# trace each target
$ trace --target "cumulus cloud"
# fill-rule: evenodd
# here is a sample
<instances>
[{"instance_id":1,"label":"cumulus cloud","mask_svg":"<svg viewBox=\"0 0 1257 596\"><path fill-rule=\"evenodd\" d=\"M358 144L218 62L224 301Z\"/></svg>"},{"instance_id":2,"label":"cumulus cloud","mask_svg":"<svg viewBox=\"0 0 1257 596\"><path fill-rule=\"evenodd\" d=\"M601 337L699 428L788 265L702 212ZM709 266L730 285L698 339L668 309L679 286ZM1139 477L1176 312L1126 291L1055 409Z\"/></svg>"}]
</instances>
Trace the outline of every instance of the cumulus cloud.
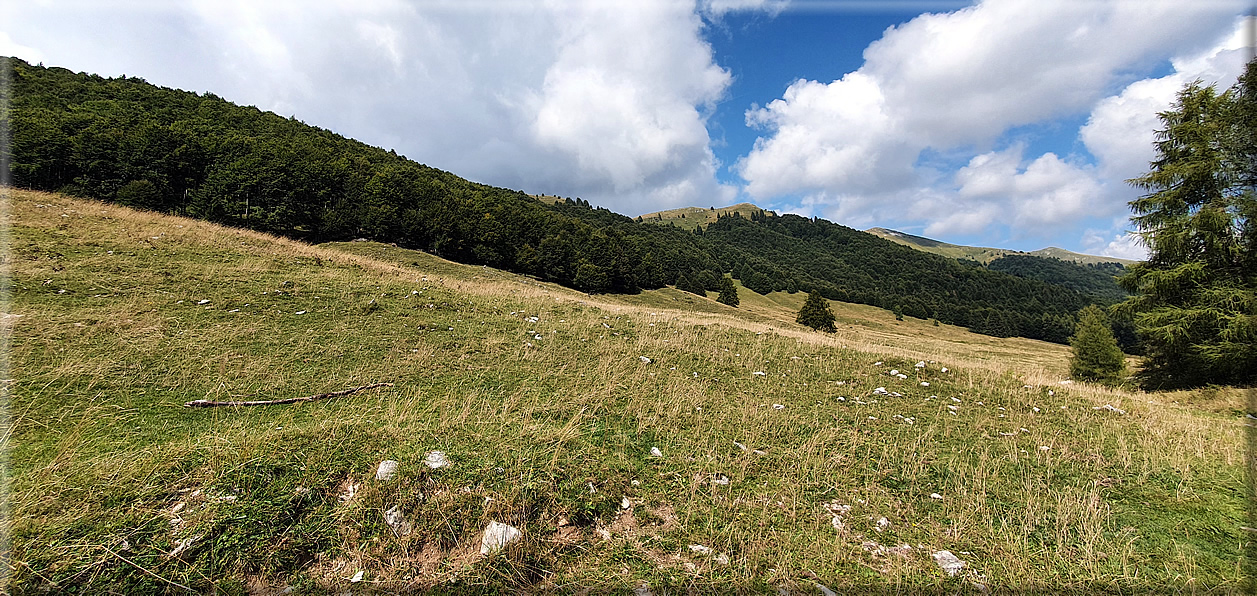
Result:
<instances>
[{"instance_id":1,"label":"cumulus cloud","mask_svg":"<svg viewBox=\"0 0 1257 596\"><path fill-rule=\"evenodd\" d=\"M701 9L713 15L735 10L773 10L774 3L711 1L700 7L692 0L616 3L570 0L541 0L503 3L413 2L378 0L316 2L229 0L197 0L181 3L18 3L0 29L0 41L20 56L108 76L139 75L155 83L196 91L211 91L230 100L289 115L478 181L530 191L581 197L629 214L732 197L736 189L719 185L706 127L707 116L729 87L730 75L716 64L710 46L702 39Z\"/></svg>"},{"instance_id":2,"label":"cumulus cloud","mask_svg":"<svg viewBox=\"0 0 1257 596\"><path fill-rule=\"evenodd\" d=\"M1147 259L1148 252L1140 237L1132 233L1113 234L1109 231L1105 230L1087 229L1084 233L1082 241L1083 249L1089 254L1099 255L1139 261Z\"/></svg>"},{"instance_id":3,"label":"cumulus cloud","mask_svg":"<svg viewBox=\"0 0 1257 596\"><path fill-rule=\"evenodd\" d=\"M766 132L735 166L752 198L768 200L802 194L813 213L843 214L859 204L864 215L883 222L925 221L926 233L966 233L994 225L1018 226L1017 235L1042 235L1077 218L1107 216L1124 207L1123 201L1101 200L1110 191L1109 164L1101 157L1099 168L1078 158L1048 153L1026 160L1022 145L1007 146L1009 129L1087 113L1116 87L1129 83L1131 71L1150 70L1158 61L1204 48L1216 41L1216 31L1227 29L1243 7L1234 2L1034 2L1018 0L988 0L950 13L926 14L891 29L865 50L862 67L832 82L796 80L779 99L747 111L747 122ZM920 163L926 151L974 157L951 178ZM1127 147L1112 140L1114 160ZM1102 154L1103 137L1097 125L1095 146Z\"/></svg>"},{"instance_id":4,"label":"cumulus cloud","mask_svg":"<svg viewBox=\"0 0 1257 596\"><path fill-rule=\"evenodd\" d=\"M1143 79L1129 84L1119 93L1100 100L1093 108L1087 122L1079 131L1080 138L1097 161L1104 176L1118 180L1131 178L1146 172L1154 154L1155 131L1163 127L1156 114L1170 108L1178 92L1188 83L1199 80L1206 85L1216 84L1221 90L1227 88L1239 77L1251 49L1247 47L1246 31L1254 17L1245 17L1237 20L1231 35L1215 46L1193 54L1176 57L1170 60L1174 71L1164 77Z\"/></svg>"}]
</instances>

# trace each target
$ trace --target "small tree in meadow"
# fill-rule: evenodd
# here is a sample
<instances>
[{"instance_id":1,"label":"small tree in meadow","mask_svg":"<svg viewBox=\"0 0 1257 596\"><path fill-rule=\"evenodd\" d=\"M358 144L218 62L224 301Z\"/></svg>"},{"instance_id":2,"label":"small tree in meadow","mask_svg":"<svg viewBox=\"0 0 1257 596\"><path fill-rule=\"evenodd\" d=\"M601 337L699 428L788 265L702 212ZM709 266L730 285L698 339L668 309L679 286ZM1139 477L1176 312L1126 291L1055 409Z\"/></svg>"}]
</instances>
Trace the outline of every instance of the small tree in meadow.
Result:
<instances>
[{"instance_id":1,"label":"small tree in meadow","mask_svg":"<svg viewBox=\"0 0 1257 596\"><path fill-rule=\"evenodd\" d=\"M1106 316L1101 308L1092 304L1080 311L1078 323L1074 335L1069 339L1072 350L1070 362L1070 374L1073 379L1112 385L1119 384L1126 375L1125 357L1116 340Z\"/></svg>"},{"instance_id":2,"label":"small tree in meadow","mask_svg":"<svg viewBox=\"0 0 1257 596\"><path fill-rule=\"evenodd\" d=\"M739 305L739 299L736 287L731 278L727 276L723 276L720 281L719 286L719 295L717 299L718 302L734 307Z\"/></svg>"},{"instance_id":3,"label":"small tree in meadow","mask_svg":"<svg viewBox=\"0 0 1257 596\"><path fill-rule=\"evenodd\" d=\"M797 315L796 322L820 331L831 332L836 332L835 317L827 301L817 290L813 290L809 295L803 306Z\"/></svg>"}]
</instances>

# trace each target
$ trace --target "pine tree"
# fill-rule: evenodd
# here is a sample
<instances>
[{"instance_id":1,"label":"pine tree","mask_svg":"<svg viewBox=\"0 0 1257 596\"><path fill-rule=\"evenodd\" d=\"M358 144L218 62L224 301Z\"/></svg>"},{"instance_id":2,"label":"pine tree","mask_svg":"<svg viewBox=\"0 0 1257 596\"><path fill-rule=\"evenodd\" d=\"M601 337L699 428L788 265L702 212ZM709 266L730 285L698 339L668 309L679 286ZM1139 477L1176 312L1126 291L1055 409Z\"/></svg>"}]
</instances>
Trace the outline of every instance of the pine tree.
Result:
<instances>
[{"instance_id":1,"label":"pine tree","mask_svg":"<svg viewBox=\"0 0 1257 596\"><path fill-rule=\"evenodd\" d=\"M1080 311L1075 333L1069 340L1072 351L1070 362L1070 377L1076 380L1097 382L1109 385L1115 385L1121 382L1126 372L1125 357L1118 344L1103 310L1094 304Z\"/></svg>"},{"instance_id":2,"label":"pine tree","mask_svg":"<svg viewBox=\"0 0 1257 596\"><path fill-rule=\"evenodd\" d=\"M1134 266L1118 282L1135 295L1121 305L1124 314L1131 315L1149 356L1140 375L1145 386L1163 388L1200 386L1206 384L1250 384L1257 381L1257 197L1251 187L1252 175L1244 170L1254 149L1232 142L1249 134L1257 90L1252 88L1257 62L1250 62L1239 86L1220 94L1195 82L1183 88L1171 110L1158 114L1165 129L1158 131L1157 156L1149 173L1128 182L1148 192L1131 203L1134 224L1150 252L1148 261Z\"/></svg>"},{"instance_id":3,"label":"pine tree","mask_svg":"<svg viewBox=\"0 0 1257 596\"><path fill-rule=\"evenodd\" d=\"M720 281L719 295L717 301L728 306L737 307L740 303L736 287L731 278L727 276L723 276Z\"/></svg>"},{"instance_id":4,"label":"pine tree","mask_svg":"<svg viewBox=\"0 0 1257 596\"><path fill-rule=\"evenodd\" d=\"M809 295L803 306L797 315L796 322L820 331L831 332L836 332L835 317L828 303L819 291L813 290Z\"/></svg>"}]
</instances>

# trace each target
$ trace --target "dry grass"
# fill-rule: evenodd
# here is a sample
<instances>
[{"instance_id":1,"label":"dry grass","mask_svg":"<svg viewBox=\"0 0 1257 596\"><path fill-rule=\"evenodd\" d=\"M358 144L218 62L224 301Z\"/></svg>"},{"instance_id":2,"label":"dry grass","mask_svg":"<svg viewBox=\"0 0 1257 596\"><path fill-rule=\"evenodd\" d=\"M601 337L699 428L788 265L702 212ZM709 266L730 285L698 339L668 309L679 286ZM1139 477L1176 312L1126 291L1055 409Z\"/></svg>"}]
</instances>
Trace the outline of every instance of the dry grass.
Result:
<instances>
[{"instance_id":1,"label":"dry grass","mask_svg":"<svg viewBox=\"0 0 1257 596\"><path fill-rule=\"evenodd\" d=\"M668 289L631 296L589 296L535 280L368 242L313 247L254 233L52 195L14 191L12 249L14 390L5 445L13 460L14 592L78 589L153 592L181 583L200 591L242 592L291 587L318 593L350 589L487 591L663 588L736 590L807 589L956 590L974 582L1002 589L1238 591L1244 584L1244 403L1236 390L1150 395L1061 382L1067 350L1040 342L987 338L865 307L835 304L842 326L837 334L817 334L790 322L802 296L744 294L739 310ZM378 381L394 381L394 388L292 407L196 411L179 407L189 399L293 397ZM480 532L490 519L523 528L525 539L493 557L478 555ZM945 547L969 563L964 575L948 579L928 555ZM385 458L402 462L395 481L375 482L374 467ZM394 506L408 517L414 532L399 535L383 519ZM430 471L421 461L434 448L450 454L454 467ZM179 543L194 536L192 548L170 557ZM851 506L834 526L834 503Z\"/></svg>"}]
</instances>

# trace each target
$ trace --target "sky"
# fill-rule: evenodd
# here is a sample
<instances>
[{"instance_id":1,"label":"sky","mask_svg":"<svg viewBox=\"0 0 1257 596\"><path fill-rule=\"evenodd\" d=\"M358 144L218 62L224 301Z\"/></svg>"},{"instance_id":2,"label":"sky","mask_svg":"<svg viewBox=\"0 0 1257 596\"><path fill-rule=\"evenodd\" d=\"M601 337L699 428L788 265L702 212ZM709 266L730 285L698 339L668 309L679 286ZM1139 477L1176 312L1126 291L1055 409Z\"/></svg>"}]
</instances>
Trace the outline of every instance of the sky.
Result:
<instances>
[{"instance_id":1,"label":"sky","mask_svg":"<svg viewBox=\"0 0 1257 596\"><path fill-rule=\"evenodd\" d=\"M722 206L747 201L778 212L820 217L858 229L885 227L958 244L1032 250L1051 245L1085 253L1142 259L1146 251L1130 234L1128 202L1139 193L1124 181L1147 172L1160 111L1171 108L1177 92L1193 80L1229 88L1253 54L1257 0L979 0L975 1L851 0L313 0L29 1L0 3L0 55L107 76L136 76L158 85L200 92L293 117L479 182L540 194L579 197L627 216L685 206Z\"/></svg>"}]
</instances>

